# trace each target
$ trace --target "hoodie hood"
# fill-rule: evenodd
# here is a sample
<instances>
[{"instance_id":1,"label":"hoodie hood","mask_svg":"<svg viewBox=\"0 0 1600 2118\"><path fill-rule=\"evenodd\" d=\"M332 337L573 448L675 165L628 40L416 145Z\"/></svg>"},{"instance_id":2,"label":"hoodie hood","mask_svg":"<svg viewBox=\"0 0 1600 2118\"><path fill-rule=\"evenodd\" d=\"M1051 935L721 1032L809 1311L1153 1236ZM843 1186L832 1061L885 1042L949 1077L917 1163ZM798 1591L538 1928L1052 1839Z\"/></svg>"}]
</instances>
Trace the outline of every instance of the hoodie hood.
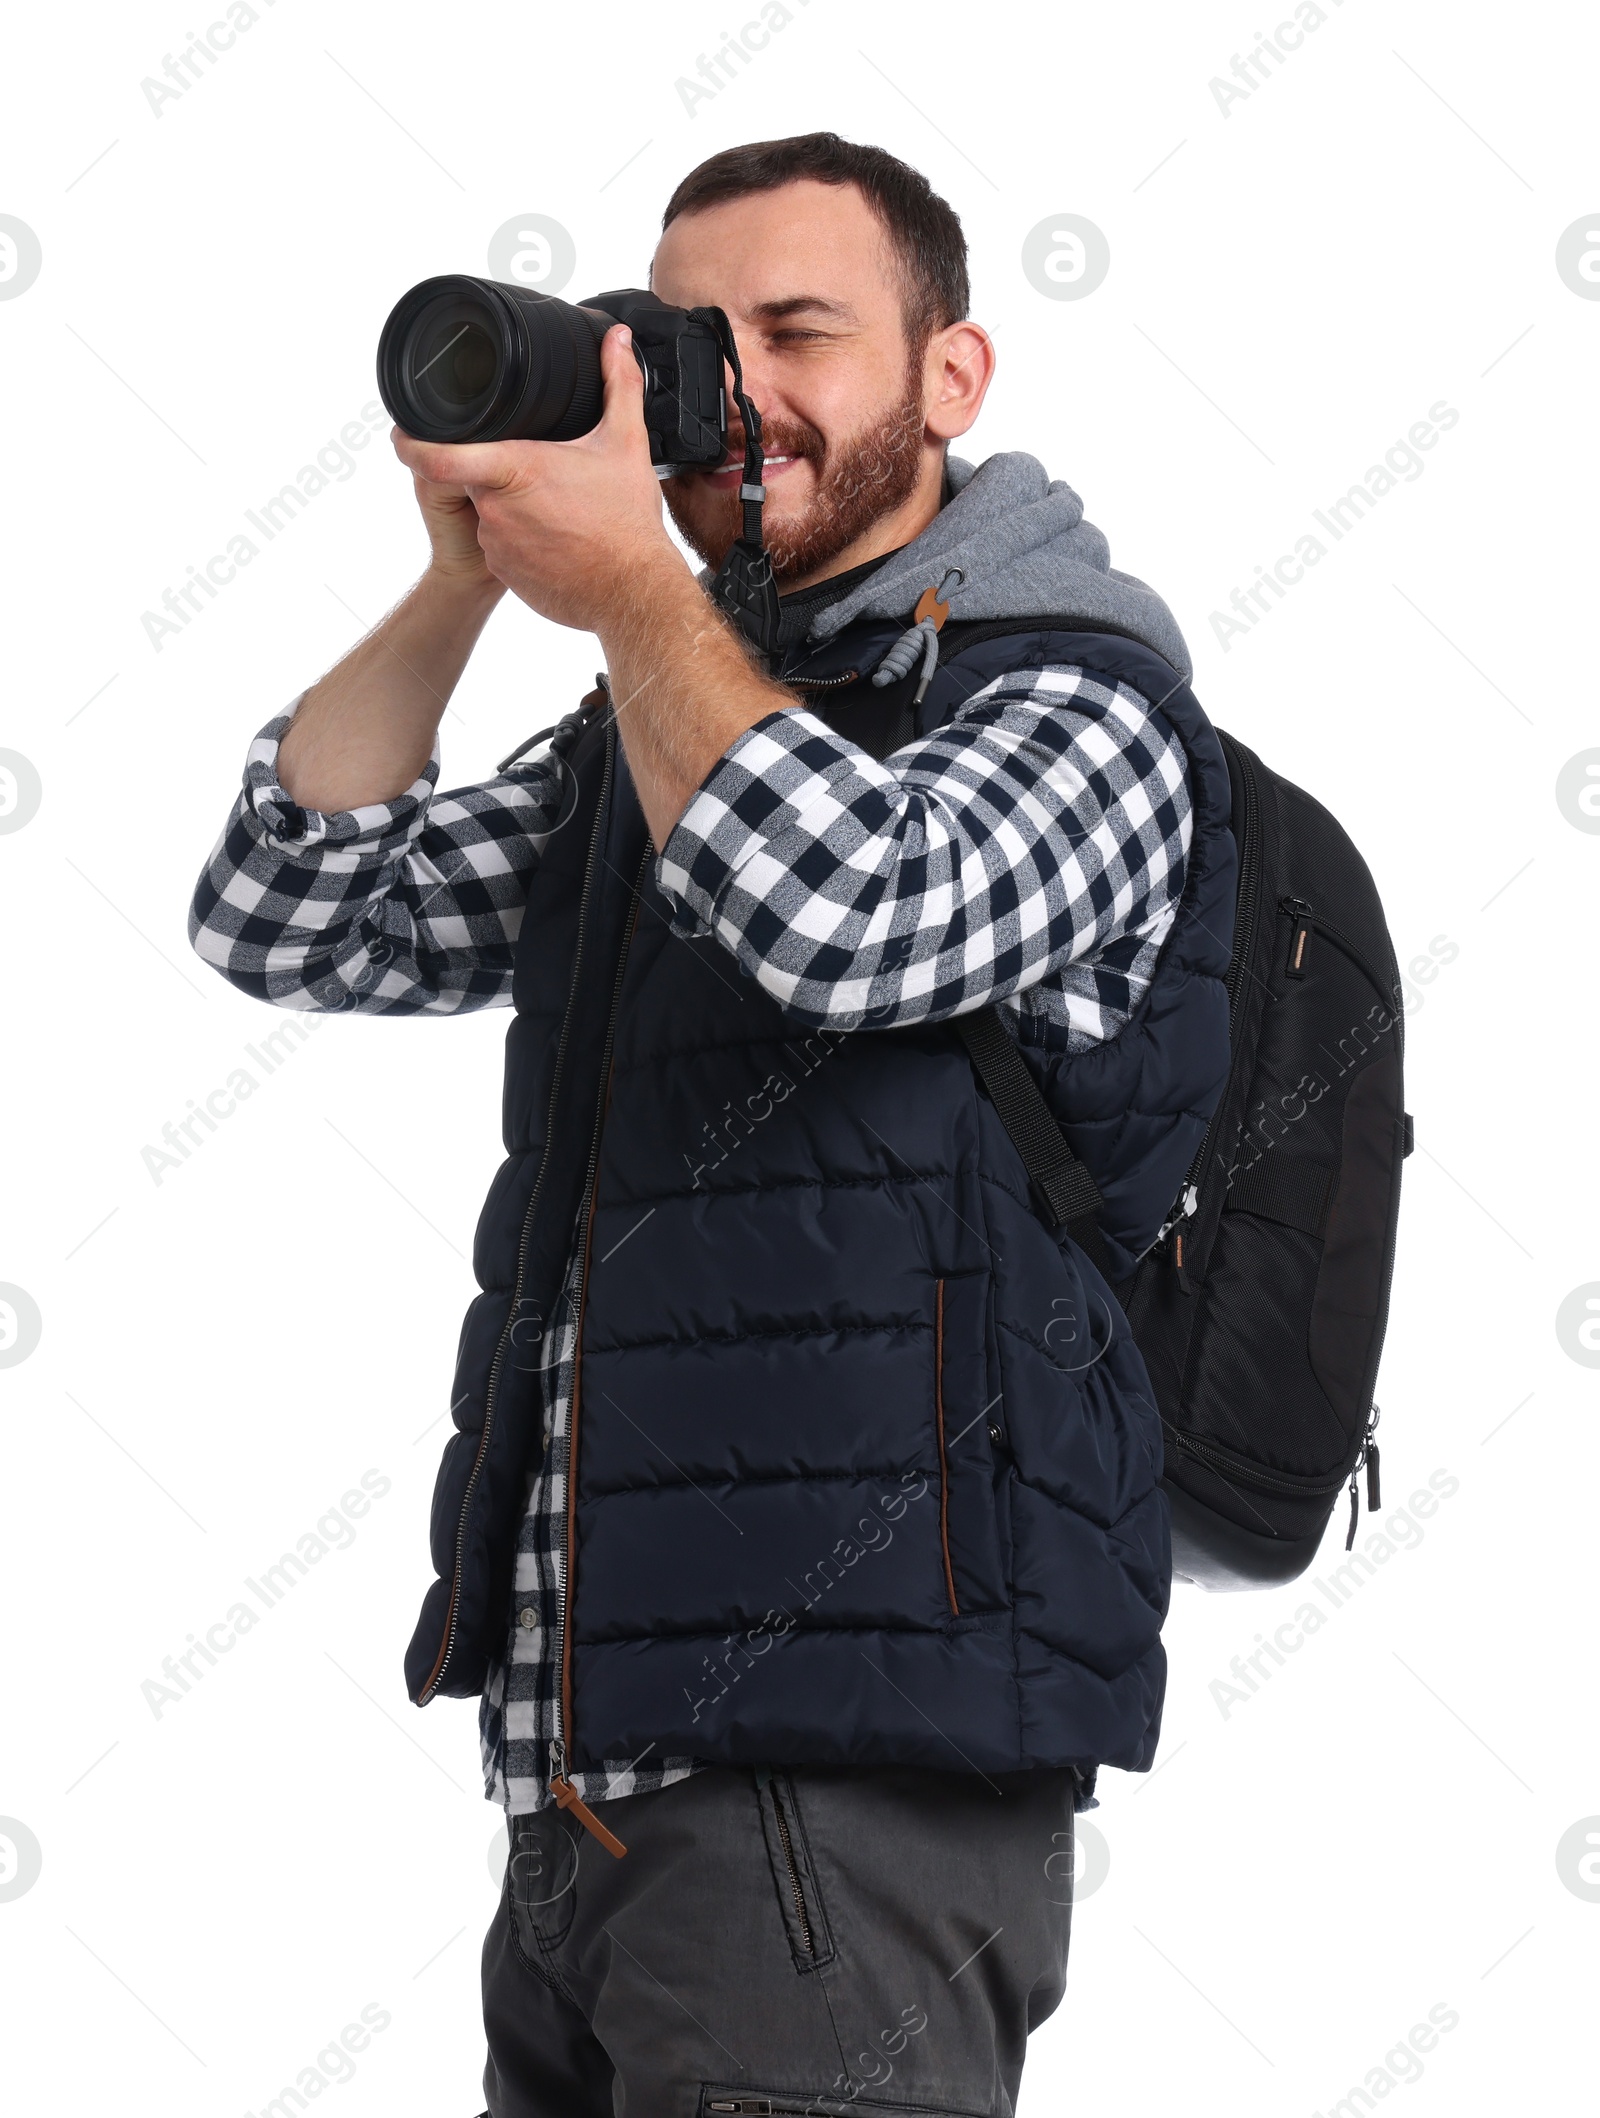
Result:
<instances>
[{"instance_id":1,"label":"hoodie hood","mask_svg":"<svg viewBox=\"0 0 1600 2118\"><path fill-rule=\"evenodd\" d=\"M1084 516L1081 498L1063 481L1051 481L1041 462L1024 452L994 454L978 467L952 456L946 463L950 499L925 531L839 600L825 607L810 624L808 639L822 645L855 618L907 619L920 594L958 567L963 576L948 596L952 618L967 621L1048 616L1073 619L1129 635L1154 650L1187 682L1194 672L1186 643L1168 606L1142 580L1109 567L1109 542Z\"/></svg>"}]
</instances>

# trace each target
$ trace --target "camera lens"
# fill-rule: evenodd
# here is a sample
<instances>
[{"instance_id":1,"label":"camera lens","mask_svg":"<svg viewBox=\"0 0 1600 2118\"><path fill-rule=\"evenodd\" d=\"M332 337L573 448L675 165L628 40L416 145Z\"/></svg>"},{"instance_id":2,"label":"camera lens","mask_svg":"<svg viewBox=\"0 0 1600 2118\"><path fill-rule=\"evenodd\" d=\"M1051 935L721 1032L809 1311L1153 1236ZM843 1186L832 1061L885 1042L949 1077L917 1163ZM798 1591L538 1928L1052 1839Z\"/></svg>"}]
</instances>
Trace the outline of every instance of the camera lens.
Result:
<instances>
[{"instance_id":1,"label":"camera lens","mask_svg":"<svg viewBox=\"0 0 1600 2118\"><path fill-rule=\"evenodd\" d=\"M499 364L497 349L490 335L478 324L468 321L452 328L434 325L419 346L420 360L415 374L418 381L429 377L429 387L447 404L467 408L485 395L494 380Z\"/></svg>"},{"instance_id":2,"label":"camera lens","mask_svg":"<svg viewBox=\"0 0 1600 2118\"><path fill-rule=\"evenodd\" d=\"M421 439L454 443L509 438L568 439L589 431L599 419L603 398L598 346L612 318L513 286L456 274L423 282L403 296L386 322L379 346L378 381L384 403L399 427Z\"/></svg>"}]
</instances>

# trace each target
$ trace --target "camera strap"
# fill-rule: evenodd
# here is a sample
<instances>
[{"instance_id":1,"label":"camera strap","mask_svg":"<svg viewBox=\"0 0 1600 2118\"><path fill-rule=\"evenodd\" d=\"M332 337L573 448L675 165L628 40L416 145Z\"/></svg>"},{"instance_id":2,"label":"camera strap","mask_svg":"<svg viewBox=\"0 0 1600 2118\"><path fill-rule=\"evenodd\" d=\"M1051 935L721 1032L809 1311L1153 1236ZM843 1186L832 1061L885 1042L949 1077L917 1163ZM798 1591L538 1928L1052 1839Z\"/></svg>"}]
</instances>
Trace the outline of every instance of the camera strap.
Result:
<instances>
[{"instance_id":1,"label":"camera strap","mask_svg":"<svg viewBox=\"0 0 1600 2118\"><path fill-rule=\"evenodd\" d=\"M765 495L761 416L744 391L741 366L735 338L726 314L717 307L691 309L692 318L705 322L713 332L732 373L734 399L745 437L745 455L741 486L742 528L709 586L710 596L763 656L775 653L778 643L780 612L777 588L763 540L762 511Z\"/></svg>"}]
</instances>

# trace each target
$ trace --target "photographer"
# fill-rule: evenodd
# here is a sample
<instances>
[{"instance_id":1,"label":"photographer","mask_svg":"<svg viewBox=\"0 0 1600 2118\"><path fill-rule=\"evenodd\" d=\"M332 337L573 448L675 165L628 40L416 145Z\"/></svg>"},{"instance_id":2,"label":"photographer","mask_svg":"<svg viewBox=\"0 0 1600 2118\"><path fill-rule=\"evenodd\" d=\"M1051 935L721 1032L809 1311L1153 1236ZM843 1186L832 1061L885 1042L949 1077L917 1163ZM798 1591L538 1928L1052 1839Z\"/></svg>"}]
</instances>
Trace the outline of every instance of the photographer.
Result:
<instances>
[{"instance_id":1,"label":"photographer","mask_svg":"<svg viewBox=\"0 0 1600 2118\"><path fill-rule=\"evenodd\" d=\"M1159 1233L1227 1069L1228 780L1174 620L1031 456L947 457L981 412L995 353L972 321L960 223L917 173L883 152L822 134L722 152L678 186L650 272L660 303L726 314L759 430L764 497L752 503L744 425L730 421L722 460L657 479L628 328L603 339L604 416L577 439L437 443L396 431L433 548L425 575L381 625L252 743L241 796L195 893L194 946L240 989L279 1006L401 1014L510 1006L505 1162L485 1206L433 1528L436 1575L407 1662L412 1699L479 1694L487 1792L507 1810L513 1857L483 1960L493 2118L609 2111L800 2111L880 2098L910 2111L1010 2111L1028 2038L1064 1990L1072 1826L1102 1764L1148 1770L1160 1728L1169 1568L1158 1418L1114 1288ZM597 635L607 679L540 752L440 795L435 730L480 631L507 588L547 618ZM994 1094L1017 1053L1099 1180L1099 1219L1042 1217ZM757 504L776 624L737 623L668 537L661 498L718 585Z\"/></svg>"}]
</instances>

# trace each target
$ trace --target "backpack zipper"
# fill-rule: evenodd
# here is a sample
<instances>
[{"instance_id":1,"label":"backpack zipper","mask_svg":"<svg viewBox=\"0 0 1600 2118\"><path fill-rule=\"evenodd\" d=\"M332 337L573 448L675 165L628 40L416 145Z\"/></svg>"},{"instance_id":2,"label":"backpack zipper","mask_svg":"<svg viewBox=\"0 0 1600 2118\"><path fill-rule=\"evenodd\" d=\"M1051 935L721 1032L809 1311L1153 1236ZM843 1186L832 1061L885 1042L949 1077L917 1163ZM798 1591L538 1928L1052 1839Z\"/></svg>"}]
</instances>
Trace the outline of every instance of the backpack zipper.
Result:
<instances>
[{"instance_id":1,"label":"backpack zipper","mask_svg":"<svg viewBox=\"0 0 1600 2118\"><path fill-rule=\"evenodd\" d=\"M590 1246L599 1152L609 1098L616 1019L633 932L636 925L640 892L652 853L647 841L631 891L631 911L617 964L600 1063L601 1083L584 1186L575 1223L584 1229L575 1311L572 1387L566 1434L560 1460L567 1490L562 1575L556 1603L556 1661L559 1679L552 1703L554 1726L550 1750L552 1791L558 1804L619 1857L626 1850L580 1799L568 1774L566 1740L571 1718L571 1670L569 1608L573 1571L576 1501L576 1457L580 1412L580 1379L582 1324L588 1281Z\"/></svg>"},{"instance_id":2,"label":"backpack zipper","mask_svg":"<svg viewBox=\"0 0 1600 2118\"><path fill-rule=\"evenodd\" d=\"M783 1803L775 1779L771 1787L775 1818L798 1920L807 1954L814 1959L817 1953L800 1877L795 1859L790 1831Z\"/></svg>"},{"instance_id":3,"label":"backpack zipper","mask_svg":"<svg viewBox=\"0 0 1600 2118\"><path fill-rule=\"evenodd\" d=\"M1345 1549L1350 1550L1353 1545L1359 1510L1358 1473L1365 1466L1368 1514L1376 1513L1381 1505L1378 1447L1374 1438L1381 1408L1374 1402L1370 1409L1364 1431L1361 1449L1351 1469L1349 1483L1351 1510Z\"/></svg>"},{"instance_id":4,"label":"backpack zipper","mask_svg":"<svg viewBox=\"0 0 1600 2118\"><path fill-rule=\"evenodd\" d=\"M1386 1001L1398 1009L1400 996L1396 985L1386 985L1358 946L1339 928L1319 914L1307 900L1298 896L1286 896L1279 899L1279 906L1295 923L1291 938L1290 968L1294 976L1304 975L1304 956L1306 941L1311 928L1321 932L1344 952Z\"/></svg>"},{"instance_id":5,"label":"backpack zipper","mask_svg":"<svg viewBox=\"0 0 1600 2118\"><path fill-rule=\"evenodd\" d=\"M1177 1450L1190 1455L1229 1481L1252 1486L1261 1491L1311 1500L1332 1498L1348 1483L1351 1501L1351 1518L1345 1549L1352 1548L1359 1507L1358 1475L1365 1466L1368 1510L1371 1514L1381 1506L1378 1451L1374 1436L1380 1410L1375 1403L1370 1409L1352 1464L1331 1477L1306 1477L1271 1471L1221 1444L1201 1439L1179 1429L1163 1416L1163 1432Z\"/></svg>"},{"instance_id":6,"label":"backpack zipper","mask_svg":"<svg viewBox=\"0 0 1600 2118\"><path fill-rule=\"evenodd\" d=\"M506 1351L522 1299L528 1248L535 1214L548 1165L556 1109L586 933L590 893L613 768L615 741L615 719L607 723L601 785L580 897L572 974L553 1068L543 1155L522 1224L512 1300L495 1351L485 1395L484 1424L458 1516L450 1594L440 1655L416 1702L420 1706L431 1702L448 1668L457 1636L461 1574L468 1515L491 1438L499 1381Z\"/></svg>"},{"instance_id":7,"label":"backpack zipper","mask_svg":"<svg viewBox=\"0 0 1600 2118\"><path fill-rule=\"evenodd\" d=\"M1233 944L1225 983L1230 1019L1230 1079L1235 1058L1234 1039L1239 1013L1238 992L1254 946L1259 906L1260 836L1259 789L1247 754L1219 729L1219 742L1238 764L1244 795L1244 813L1239 852L1239 871ZM1172 1235L1171 1254L1175 1267L1182 1271L1185 1228L1198 1207L1200 1184L1211 1157L1227 1092L1226 1084L1208 1123L1173 1210L1156 1235L1155 1244Z\"/></svg>"},{"instance_id":8,"label":"backpack zipper","mask_svg":"<svg viewBox=\"0 0 1600 2118\"><path fill-rule=\"evenodd\" d=\"M1310 1478L1270 1471L1225 1446L1185 1433L1163 1417L1162 1425L1167 1436L1178 1449L1234 1480L1291 1497L1322 1498L1337 1494L1346 1483L1349 1474L1343 1469L1331 1477Z\"/></svg>"}]
</instances>

